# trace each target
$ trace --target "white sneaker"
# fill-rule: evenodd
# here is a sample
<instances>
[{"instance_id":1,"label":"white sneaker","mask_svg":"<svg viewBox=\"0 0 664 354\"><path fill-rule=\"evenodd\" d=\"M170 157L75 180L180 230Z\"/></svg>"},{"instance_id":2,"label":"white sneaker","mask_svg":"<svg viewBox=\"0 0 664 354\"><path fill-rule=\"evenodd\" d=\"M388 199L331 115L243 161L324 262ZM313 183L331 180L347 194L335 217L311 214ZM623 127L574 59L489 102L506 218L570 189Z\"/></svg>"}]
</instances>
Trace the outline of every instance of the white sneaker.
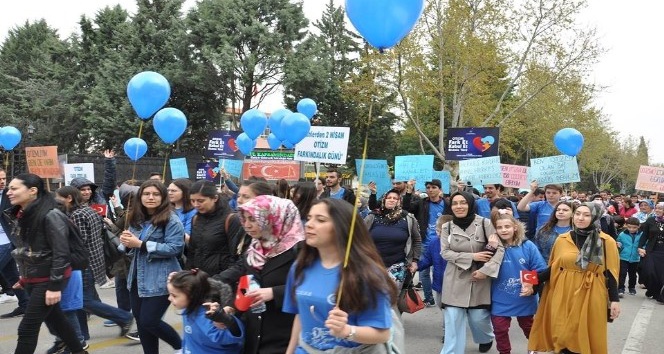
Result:
<instances>
[{"instance_id":1,"label":"white sneaker","mask_svg":"<svg viewBox=\"0 0 664 354\"><path fill-rule=\"evenodd\" d=\"M100 286L100 288L104 289L115 288L115 284L114 280L108 280L107 282Z\"/></svg>"},{"instance_id":2,"label":"white sneaker","mask_svg":"<svg viewBox=\"0 0 664 354\"><path fill-rule=\"evenodd\" d=\"M0 295L0 304L4 303L13 302L17 302L18 300L16 296L15 295L11 295L4 294Z\"/></svg>"},{"instance_id":3,"label":"white sneaker","mask_svg":"<svg viewBox=\"0 0 664 354\"><path fill-rule=\"evenodd\" d=\"M177 349L179 350L175 350L174 354L183 354L183 353L182 349Z\"/></svg>"}]
</instances>

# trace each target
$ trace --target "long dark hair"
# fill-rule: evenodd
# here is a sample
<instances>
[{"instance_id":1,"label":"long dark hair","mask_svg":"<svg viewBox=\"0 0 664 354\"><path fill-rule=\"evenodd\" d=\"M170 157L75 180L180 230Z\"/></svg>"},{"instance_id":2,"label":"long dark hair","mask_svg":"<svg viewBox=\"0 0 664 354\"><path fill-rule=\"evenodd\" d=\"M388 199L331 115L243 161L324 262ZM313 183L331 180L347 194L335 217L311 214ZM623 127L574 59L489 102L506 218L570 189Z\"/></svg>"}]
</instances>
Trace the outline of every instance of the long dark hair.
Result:
<instances>
[{"instance_id":1,"label":"long dark hair","mask_svg":"<svg viewBox=\"0 0 664 354\"><path fill-rule=\"evenodd\" d=\"M180 271L172 275L170 282L169 280L170 285L182 292L188 297L189 302L185 310L185 314L188 315L194 314L198 307L202 305L208 299L210 292L210 285L208 281L208 274L201 270L195 268L193 269Z\"/></svg>"},{"instance_id":2,"label":"long dark hair","mask_svg":"<svg viewBox=\"0 0 664 354\"><path fill-rule=\"evenodd\" d=\"M137 228L144 222L149 220L153 225L159 227L168 225L172 212L170 203L168 199L166 187L160 181L154 180L147 180L142 183L136 195L134 205L128 211L130 225ZM142 194L147 187L155 187L161 195L161 203L153 214L149 216L147 209L142 203Z\"/></svg>"},{"instance_id":3,"label":"long dark hair","mask_svg":"<svg viewBox=\"0 0 664 354\"><path fill-rule=\"evenodd\" d=\"M83 202L81 194L79 189L75 187L71 186L64 186L58 189L54 192L59 196L65 198L70 197L72 198L71 205L66 205L65 208L67 210L72 210L76 209L81 206Z\"/></svg>"},{"instance_id":4,"label":"long dark hair","mask_svg":"<svg viewBox=\"0 0 664 354\"><path fill-rule=\"evenodd\" d=\"M182 191L182 201L183 205L182 208L184 213L191 211L193 208L190 198L190 189L193 183L192 181L186 178L179 178L181 179L176 179L170 182Z\"/></svg>"},{"instance_id":5,"label":"long dark hair","mask_svg":"<svg viewBox=\"0 0 664 354\"><path fill-rule=\"evenodd\" d=\"M284 179L279 179L276 183L276 191L275 196L286 199L291 199L290 190L290 186L288 182Z\"/></svg>"},{"instance_id":6,"label":"long dark hair","mask_svg":"<svg viewBox=\"0 0 664 354\"><path fill-rule=\"evenodd\" d=\"M268 183L260 180L254 180L250 179L243 182L240 186L247 186L256 196L261 195L273 195L274 189Z\"/></svg>"},{"instance_id":7,"label":"long dark hair","mask_svg":"<svg viewBox=\"0 0 664 354\"><path fill-rule=\"evenodd\" d=\"M300 182L295 185L293 194L292 198L294 203L298 209L301 217L306 220L308 214L313 204L317 198L317 192L315 184L312 182Z\"/></svg>"},{"instance_id":8,"label":"long dark hair","mask_svg":"<svg viewBox=\"0 0 664 354\"><path fill-rule=\"evenodd\" d=\"M190 196L194 194L200 194L205 197L211 198L212 199L217 198L215 205L215 211L224 209L223 214L226 214L226 212L230 212L230 208L226 199L218 192L217 187L214 183L209 181L203 180L198 181L194 182L189 191Z\"/></svg>"},{"instance_id":9,"label":"long dark hair","mask_svg":"<svg viewBox=\"0 0 664 354\"><path fill-rule=\"evenodd\" d=\"M14 177L15 180L20 180L28 189L33 188L37 188L37 193L36 198L24 209L22 217L17 220L21 231L21 237L24 237L26 232L31 228L39 229L43 225L46 214L51 210L57 207L57 203L51 194L45 189L43 180L37 174L25 173ZM19 207L14 209L18 213Z\"/></svg>"},{"instance_id":10,"label":"long dark hair","mask_svg":"<svg viewBox=\"0 0 664 354\"><path fill-rule=\"evenodd\" d=\"M557 214L557 209L559 205L564 205L568 206L573 214L575 210L575 204L570 201L559 201L555 206L551 214L549 219L540 229L541 233L546 233L553 229L556 225L558 221L556 214ZM570 218L570 226L572 226L572 218Z\"/></svg>"},{"instance_id":11,"label":"long dark hair","mask_svg":"<svg viewBox=\"0 0 664 354\"><path fill-rule=\"evenodd\" d=\"M345 312L358 312L377 306L377 297L379 293L389 294L391 304L396 304L397 292L396 284L389 276L374 244L364 223L358 218L354 224L353 237L348 266L341 269L341 278L339 286L343 286L343 295L339 305ZM353 208L348 202L341 200L326 198L317 201L312 205L325 204L331 220L334 225L337 252L343 257L345 254L350 232ZM316 259L320 258L319 251L315 248L304 244L299 254L296 262L294 287L301 284L304 279L304 269L310 267ZM291 294L295 294L294 288Z\"/></svg>"}]
</instances>

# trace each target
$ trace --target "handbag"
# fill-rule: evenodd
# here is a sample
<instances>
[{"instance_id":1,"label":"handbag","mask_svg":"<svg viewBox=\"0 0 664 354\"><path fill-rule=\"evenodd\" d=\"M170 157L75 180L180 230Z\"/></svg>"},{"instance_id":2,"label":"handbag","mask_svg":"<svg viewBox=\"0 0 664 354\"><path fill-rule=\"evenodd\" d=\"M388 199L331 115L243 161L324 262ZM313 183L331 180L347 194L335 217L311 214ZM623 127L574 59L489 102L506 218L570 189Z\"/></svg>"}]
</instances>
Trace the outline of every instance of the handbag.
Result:
<instances>
[{"instance_id":1,"label":"handbag","mask_svg":"<svg viewBox=\"0 0 664 354\"><path fill-rule=\"evenodd\" d=\"M104 254L104 258L107 268L111 268L116 261L120 260L124 256L122 252L118 250L118 247L121 243L117 235L110 230L104 225L102 233L103 249Z\"/></svg>"},{"instance_id":2,"label":"handbag","mask_svg":"<svg viewBox=\"0 0 664 354\"><path fill-rule=\"evenodd\" d=\"M425 305L421 297L417 291L414 287L411 280L407 288L401 290L397 304L399 311L408 313L412 314L424 308Z\"/></svg>"}]
</instances>

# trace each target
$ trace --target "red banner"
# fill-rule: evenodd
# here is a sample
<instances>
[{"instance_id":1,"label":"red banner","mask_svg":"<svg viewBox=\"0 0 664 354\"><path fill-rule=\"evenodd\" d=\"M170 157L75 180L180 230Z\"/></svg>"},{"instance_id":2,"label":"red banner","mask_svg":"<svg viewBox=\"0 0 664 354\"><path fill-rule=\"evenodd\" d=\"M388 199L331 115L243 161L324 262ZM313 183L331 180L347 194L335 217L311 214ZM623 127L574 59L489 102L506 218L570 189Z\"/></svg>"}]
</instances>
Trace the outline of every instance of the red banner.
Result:
<instances>
[{"instance_id":1,"label":"red banner","mask_svg":"<svg viewBox=\"0 0 664 354\"><path fill-rule=\"evenodd\" d=\"M243 166L243 178L247 179L251 176L258 177L262 177L268 180L275 180L284 179L293 181L297 181L300 177L300 163L291 161L265 160L255 160L246 160Z\"/></svg>"}]
</instances>

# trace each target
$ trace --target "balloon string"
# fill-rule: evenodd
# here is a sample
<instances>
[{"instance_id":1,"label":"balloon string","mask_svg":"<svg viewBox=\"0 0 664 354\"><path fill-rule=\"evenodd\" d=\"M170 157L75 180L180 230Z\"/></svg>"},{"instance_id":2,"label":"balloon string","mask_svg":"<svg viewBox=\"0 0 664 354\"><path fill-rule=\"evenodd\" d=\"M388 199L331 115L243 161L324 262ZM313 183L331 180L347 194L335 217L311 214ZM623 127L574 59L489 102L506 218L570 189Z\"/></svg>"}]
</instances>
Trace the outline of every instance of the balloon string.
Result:
<instances>
[{"instance_id":1,"label":"balloon string","mask_svg":"<svg viewBox=\"0 0 664 354\"><path fill-rule=\"evenodd\" d=\"M170 153L171 152L168 152L165 157L163 165L162 176L162 181L166 181L166 171L167 163Z\"/></svg>"},{"instance_id":2,"label":"balloon string","mask_svg":"<svg viewBox=\"0 0 664 354\"><path fill-rule=\"evenodd\" d=\"M138 138L141 138L142 132L144 121L142 120L141 119L139 127Z\"/></svg>"},{"instance_id":3,"label":"balloon string","mask_svg":"<svg viewBox=\"0 0 664 354\"><path fill-rule=\"evenodd\" d=\"M130 209L132 198L130 197L127 203L126 209L125 212L124 229L127 230L128 228L129 219L128 214ZM135 184L135 177L136 171L137 159L133 159L132 172L131 182ZM139 127L138 138L141 138L144 121L141 119ZM137 157L139 148L138 143L136 146L136 150L134 156Z\"/></svg>"},{"instance_id":4,"label":"balloon string","mask_svg":"<svg viewBox=\"0 0 664 354\"><path fill-rule=\"evenodd\" d=\"M369 125L372 117L373 105L373 98L370 103L366 130L365 133L363 150L362 155L362 159L358 181L358 186L360 186L356 195L356 200L354 201L353 212L350 228L348 242L347 244L344 258L343 269L347 268L349 262L351 247L354 235L354 231L358 216L358 207L357 198L360 198L361 190L367 155L368 139ZM336 306L339 307L343 292L343 272L342 275L342 280L340 283L338 293L336 299Z\"/></svg>"},{"instance_id":5,"label":"balloon string","mask_svg":"<svg viewBox=\"0 0 664 354\"><path fill-rule=\"evenodd\" d=\"M8 169L9 161L8 156L9 158L9 151L5 151L4 156L4 168L6 172Z\"/></svg>"}]
</instances>

